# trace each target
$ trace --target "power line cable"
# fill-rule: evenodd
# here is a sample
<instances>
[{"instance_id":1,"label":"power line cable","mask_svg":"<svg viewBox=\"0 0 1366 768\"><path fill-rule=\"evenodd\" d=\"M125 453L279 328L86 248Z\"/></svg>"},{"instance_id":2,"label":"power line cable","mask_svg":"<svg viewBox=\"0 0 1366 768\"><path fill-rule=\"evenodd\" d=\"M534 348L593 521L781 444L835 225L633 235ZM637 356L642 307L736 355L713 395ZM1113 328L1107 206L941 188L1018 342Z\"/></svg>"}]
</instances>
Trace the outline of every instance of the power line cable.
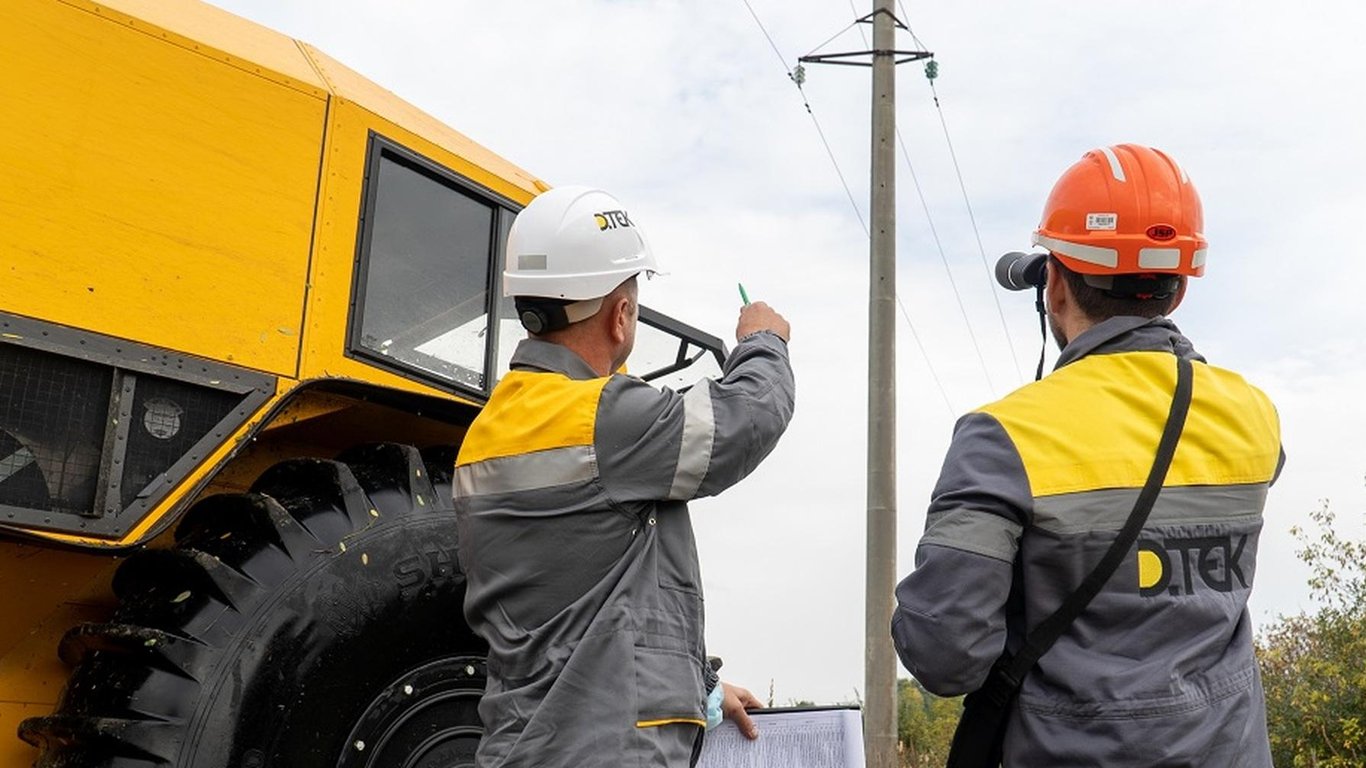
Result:
<instances>
[{"instance_id":1,"label":"power line cable","mask_svg":"<svg viewBox=\"0 0 1366 768\"><path fill-rule=\"evenodd\" d=\"M898 293L894 293L897 305L906 322L918 349L926 363L927 368L951 416L956 416L959 412L952 404L942 383L937 374L926 350L911 320L908 312Z\"/></svg>"},{"instance_id":2,"label":"power line cable","mask_svg":"<svg viewBox=\"0 0 1366 768\"><path fill-rule=\"evenodd\" d=\"M899 125L895 129L896 138L924 213L926 221L945 271L967 332L993 398L996 396L997 391L984 355L975 333L961 294L957 286L944 248L936 228L925 196L907 149ZM864 30L860 27L859 32L866 48L868 43ZM857 10L852 0L848 0L851 10L857 18ZM917 38L916 43L923 49ZM902 11L905 16L904 6Z\"/></svg>"},{"instance_id":3,"label":"power line cable","mask_svg":"<svg viewBox=\"0 0 1366 768\"><path fill-rule=\"evenodd\" d=\"M926 199L910 160L905 144L898 130L897 139L911 175L912 180L926 217L926 221L942 262L971 342L993 398L996 397L997 390L991 375L980 345L973 330L961 293L958 289L943 246L932 220Z\"/></svg>"},{"instance_id":4,"label":"power line cable","mask_svg":"<svg viewBox=\"0 0 1366 768\"><path fill-rule=\"evenodd\" d=\"M911 37L913 42L921 49L924 50L925 46L923 43L909 26L909 22L910 16L902 0L898 0L898 5L904 18L906 19L905 28Z\"/></svg>"},{"instance_id":5,"label":"power line cable","mask_svg":"<svg viewBox=\"0 0 1366 768\"><path fill-rule=\"evenodd\" d=\"M993 270L988 262L975 217L941 104L934 83L933 77L927 77L928 81L949 152L978 248L981 260L988 282L988 287L994 302L1003 332L1006 338L1017 374L1021 383L1025 380L1000 301ZM917 45L923 46L907 23L907 30ZM898 0L898 5L904 17L909 18L902 0Z\"/></svg>"},{"instance_id":6,"label":"power line cable","mask_svg":"<svg viewBox=\"0 0 1366 768\"><path fill-rule=\"evenodd\" d=\"M981 262L988 280L988 285L995 304L1003 332L1007 340L1020 382L1025 380L1020 368L1018 358L999 298L992 268L988 262L975 217L949 132L941 105L933 81L929 81L931 90L949 151L978 248Z\"/></svg>"},{"instance_id":7,"label":"power line cable","mask_svg":"<svg viewBox=\"0 0 1366 768\"><path fill-rule=\"evenodd\" d=\"M858 20L855 20L810 51L808 55L814 54L836 39L841 36L851 28L858 24Z\"/></svg>"},{"instance_id":8,"label":"power line cable","mask_svg":"<svg viewBox=\"0 0 1366 768\"><path fill-rule=\"evenodd\" d=\"M828 141L823 131L803 93L803 101L808 113L811 117L812 121L843 188L853 208L855 214L866 235L871 237L869 229L840 168Z\"/></svg>"},{"instance_id":9,"label":"power line cable","mask_svg":"<svg viewBox=\"0 0 1366 768\"><path fill-rule=\"evenodd\" d=\"M742 1L765 37L787 75L797 88L804 107L810 117L849 201L857 219L866 236L871 240L871 233L846 180L831 147L803 89L803 77L800 72L793 72L760 18L748 0ZM898 293L895 296L897 304L911 332L912 337L924 360L927 368L943 400L951 415L958 414L947 393L911 320L908 312ZM846 28L818 47L823 47L850 28Z\"/></svg>"},{"instance_id":10,"label":"power line cable","mask_svg":"<svg viewBox=\"0 0 1366 768\"><path fill-rule=\"evenodd\" d=\"M790 78L794 75L787 66L785 56L784 58L773 39L750 4L748 0L742 0L742 1L761 30L778 59Z\"/></svg>"},{"instance_id":11,"label":"power line cable","mask_svg":"<svg viewBox=\"0 0 1366 768\"><path fill-rule=\"evenodd\" d=\"M816 117L802 86L802 77L792 71L777 46L748 0L742 0L767 40L787 75L797 88L806 111L810 117L849 201L861 226L867 235L869 230L845 177L842 172L827 138Z\"/></svg>"}]
</instances>

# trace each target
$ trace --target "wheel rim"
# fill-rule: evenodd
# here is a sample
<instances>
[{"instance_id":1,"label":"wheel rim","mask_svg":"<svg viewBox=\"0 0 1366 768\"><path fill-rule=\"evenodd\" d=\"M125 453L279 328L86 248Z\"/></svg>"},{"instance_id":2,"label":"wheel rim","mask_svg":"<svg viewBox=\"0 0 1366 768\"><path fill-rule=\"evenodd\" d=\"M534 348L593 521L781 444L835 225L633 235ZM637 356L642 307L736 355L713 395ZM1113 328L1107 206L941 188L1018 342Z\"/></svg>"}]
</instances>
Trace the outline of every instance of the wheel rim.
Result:
<instances>
[{"instance_id":1,"label":"wheel rim","mask_svg":"<svg viewBox=\"0 0 1366 768\"><path fill-rule=\"evenodd\" d=\"M476 748L483 733L477 710L486 677L485 659L473 656L452 656L430 662L405 673L383 689L362 712L350 735L337 763L338 768L474 768Z\"/></svg>"}]
</instances>

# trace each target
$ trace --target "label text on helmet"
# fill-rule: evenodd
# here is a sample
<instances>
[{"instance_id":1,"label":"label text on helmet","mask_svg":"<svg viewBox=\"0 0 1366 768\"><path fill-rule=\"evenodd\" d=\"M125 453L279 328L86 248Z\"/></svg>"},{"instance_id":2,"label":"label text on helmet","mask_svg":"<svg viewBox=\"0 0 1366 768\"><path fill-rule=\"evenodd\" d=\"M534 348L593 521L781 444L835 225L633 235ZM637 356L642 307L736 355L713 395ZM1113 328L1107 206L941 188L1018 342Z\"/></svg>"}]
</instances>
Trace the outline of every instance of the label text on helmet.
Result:
<instances>
[{"instance_id":1,"label":"label text on helmet","mask_svg":"<svg viewBox=\"0 0 1366 768\"><path fill-rule=\"evenodd\" d=\"M1106 213L1088 213L1086 217L1086 229L1089 231L1102 230L1116 230L1117 226L1117 213L1108 212Z\"/></svg>"},{"instance_id":2,"label":"label text on helmet","mask_svg":"<svg viewBox=\"0 0 1366 768\"><path fill-rule=\"evenodd\" d=\"M624 210L614 210L593 214L600 231L621 227L633 227L633 224Z\"/></svg>"},{"instance_id":3,"label":"label text on helmet","mask_svg":"<svg viewBox=\"0 0 1366 768\"><path fill-rule=\"evenodd\" d=\"M1147 229L1146 234L1150 239L1158 241L1165 241L1173 239L1176 235L1176 229L1172 226L1164 224L1154 224Z\"/></svg>"}]
</instances>

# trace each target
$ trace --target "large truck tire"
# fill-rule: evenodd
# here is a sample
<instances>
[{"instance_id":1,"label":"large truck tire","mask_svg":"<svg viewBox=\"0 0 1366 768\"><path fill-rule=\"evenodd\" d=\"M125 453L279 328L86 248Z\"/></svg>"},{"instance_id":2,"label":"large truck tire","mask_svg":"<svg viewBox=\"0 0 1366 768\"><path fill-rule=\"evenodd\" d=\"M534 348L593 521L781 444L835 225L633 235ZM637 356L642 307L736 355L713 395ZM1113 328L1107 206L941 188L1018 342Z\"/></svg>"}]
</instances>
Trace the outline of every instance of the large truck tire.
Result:
<instances>
[{"instance_id":1,"label":"large truck tire","mask_svg":"<svg viewBox=\"0 0 1366 768\"><path fill-rule=\"evenodd\" d=\"M117 569L113 586L120 605L110 623L77 626L63 638L59 654L75 668L53 715L23 722L20 736L40 749L38 768L142 768L172 766L203 768L315 767L438 768L470 767L481 732L477 706L485 681L485 648L462 621L464 580L457 562L455 524L449 489L453 452L444 449L424 458L413 447L385 444L353 449L335 461L305 459L282 462L267 470L247 493L209 497L190 509L176 531L175 548L137 552Z\"/></svg>"}]
</instances>

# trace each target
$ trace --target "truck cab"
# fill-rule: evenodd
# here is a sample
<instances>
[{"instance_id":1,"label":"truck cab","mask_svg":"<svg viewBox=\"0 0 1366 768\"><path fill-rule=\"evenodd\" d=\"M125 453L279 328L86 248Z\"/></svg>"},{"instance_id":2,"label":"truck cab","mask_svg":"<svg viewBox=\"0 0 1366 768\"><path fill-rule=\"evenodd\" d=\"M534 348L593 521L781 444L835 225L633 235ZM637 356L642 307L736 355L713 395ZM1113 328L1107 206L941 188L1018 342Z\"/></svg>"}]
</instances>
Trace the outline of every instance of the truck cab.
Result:
<instances>
[{"instance_id":1,"label":"truck cab","mask_svg":"<svg viewBox=\"0 0 1366 768\"><path fill-rule=\"evenodd\" d=\"M0 599L0 766L461 765L471 757L480 732L476 706L483 684L483 645L465 626L449 484L455 452L523 334L498 283L506 235L516 213L548 185L312 47L194 0L11 0L0 5L4 143L0 142ZM717 338L642 307L640 342L630 368L657 382L681 386L718 371L727 350Z\"/></svg>"}]
</instances>

